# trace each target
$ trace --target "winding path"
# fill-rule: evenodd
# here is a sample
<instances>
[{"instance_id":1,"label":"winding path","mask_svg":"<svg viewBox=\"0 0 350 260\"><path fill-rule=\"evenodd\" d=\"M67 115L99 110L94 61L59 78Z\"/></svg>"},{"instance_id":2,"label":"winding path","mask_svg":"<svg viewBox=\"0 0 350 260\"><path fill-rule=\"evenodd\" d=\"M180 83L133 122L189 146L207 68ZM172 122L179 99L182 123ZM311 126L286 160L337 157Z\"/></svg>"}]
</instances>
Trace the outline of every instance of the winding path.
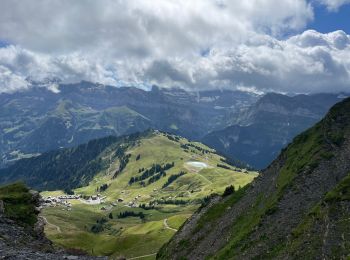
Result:
<instances>
[{"instance_id":1,"label":"winding path","mask_svg":"<svg viewBox=\"0 0 350 260\"><path fill-rule=\"evenodd\" d=\"M196 173L200 176L210 184L213 184L213 182L211 181L206 177L199 173Z\"/></svg>"},{"instance_id":2,"label":"winding path","mask_svg":"<svg viewBox=\"0 0 350 260\"><path fill-rule=\"evenodd\" d=\"M62 233L60 227L56 225L49 222L48 221L46 218L46 217L41 216L47 225L54 227L57 231L58 233Z\"/></svg>"},{"instance_id":3,"label":"winding path","mask_svg":"<svg viewBox=\"0 0 350 260\"><path fill-rule=\"evenodd\" d=\"M172 228L169 226L167 221L168 221L167 217L166 219L164 219L163 223L165 228L169 229L176 232L179 230Z\"/></svg>"},{"instance_id":4,"label":"winding path","mask_svg":"<svg viewBox=\"0 0 350 260\"><path fill-rule=\"evenodd\" d=\"M152 254L144 255L130 258L126 259L129 260L138 259L147 257L156 255L158 253L154 253Z\"/></svg>"}]
</instances>

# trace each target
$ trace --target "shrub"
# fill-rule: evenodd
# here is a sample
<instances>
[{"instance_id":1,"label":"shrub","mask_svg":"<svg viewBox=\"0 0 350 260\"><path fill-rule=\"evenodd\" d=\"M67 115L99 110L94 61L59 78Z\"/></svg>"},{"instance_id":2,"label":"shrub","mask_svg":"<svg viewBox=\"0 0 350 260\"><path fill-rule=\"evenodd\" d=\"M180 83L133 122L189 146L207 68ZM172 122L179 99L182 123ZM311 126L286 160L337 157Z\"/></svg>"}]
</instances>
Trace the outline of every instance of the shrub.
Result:
<instances>
[{"instance_id":1,"label":"shrub","mask_svg":"<svg viewBox=\"0 0 350 260\"><path fill-rule=\"evenodd\" d=\"M65 188L64 191L64 193L70 195L74 195L75 194L73 190L69 188Z\"/></svg>"},{"instance_id":2,"label":"shrub","mask_svg":"<svg viewBox=\"0 0 350 260\"><path fill-rule=\"evenodd\" d=\"M103 231L104 231L104 229L103 224L97 223L98 224L94 224L91 228L91 232L95 233L99 233Z\"/></svg>"},{"instance_id":3,"label":"shrub","mask_svg":"<svg viewBox=\"0 0 350 260\"><path fill-rule=\"evenodd\" d=\"M35 208L35 201L33 201L33 195L29 191L25 184L20 182L0 187L0 198L4 203L5 212L4 212L7 217L16 221L20 224L32 226L36 223L37 219Z\"/></svg>"},{"instance_id":4,"label":"shrub","mask_svg":"<svg viewBox=\"0 0 350 260\"><path fill-rule=\"evenodd\" d=\"M235 190L234 186L230 185L231 186L226 187L224 193L223 192L223 197L233 194L235 191Z\"/></svg>"}]
</instances>

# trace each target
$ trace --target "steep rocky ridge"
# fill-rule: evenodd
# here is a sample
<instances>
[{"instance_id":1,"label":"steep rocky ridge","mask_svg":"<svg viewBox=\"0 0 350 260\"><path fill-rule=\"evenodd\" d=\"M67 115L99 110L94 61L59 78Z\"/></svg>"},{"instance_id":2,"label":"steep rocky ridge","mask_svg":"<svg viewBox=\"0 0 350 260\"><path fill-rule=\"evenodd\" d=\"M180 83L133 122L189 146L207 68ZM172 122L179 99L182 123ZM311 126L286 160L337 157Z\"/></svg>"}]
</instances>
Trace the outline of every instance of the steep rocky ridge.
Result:
<instances>
[{"instance_id":1,"label":"steep rocky ridge","mask_svg":"<svg viewBox=\"0 0 350 260\"><path fill-rule=\"evenodd\" d=\"M278 158L249 185L230 196L222 199L210 207L206 207L193 216L174 237L158 254L158 259L264 259L268 258L281 259L346 259L350 253L350 234L349 230L350 222L349 178L350 170L350 99L346 99L333 107L323 120L294 139L292 143L282 151Z\"/></svg>"}]
</instances>

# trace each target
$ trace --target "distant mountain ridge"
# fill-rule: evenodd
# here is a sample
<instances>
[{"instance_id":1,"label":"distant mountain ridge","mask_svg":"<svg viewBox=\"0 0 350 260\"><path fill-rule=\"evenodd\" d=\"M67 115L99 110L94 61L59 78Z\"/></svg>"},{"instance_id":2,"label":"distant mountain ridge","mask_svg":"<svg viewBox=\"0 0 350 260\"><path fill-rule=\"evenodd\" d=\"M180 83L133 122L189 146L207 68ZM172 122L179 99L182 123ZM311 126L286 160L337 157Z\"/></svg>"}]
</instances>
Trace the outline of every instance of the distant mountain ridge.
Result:
<instances>
[{"instance_id":1,"label":"distant mountain ridge","mask_svg":"<svg viewBox=\"0 0 350 260\"><path fill-rule=\"evenodd\" d=\"M314 124L323 117L330 107L344 98L336 94L324 94L304 95L288 96L275 93L269 93L260 98L257 102L250 107L245 109L232 117L232 125L220 130L214 131L203 138L203 142L228 156L242 160L257 168L264 168L277 156L281 149L287 145L295 136Z\"/></svg>"},{"instance_id":2,"label":"distant mountain ridge","mask_svg":"<svg viewBox=\"0 0 350 260\"><path fill-rule=\"evenodd\" d=\"M62 147L72 147L90 140L110 135L122 135L144 130L151 128L174 132L192 139L197 139L214 130L225 127L232 112L256 102L257 96L245 92L222 90L224 91L215 91L187 92L181 89L166 89L155 87L148 91L132 87L123 87L119 88L86 82L82 82L77 84L59 85L54 92L44 87L34 87L27 91L5 94L0 94L0 166L13 160L33 155Z\"/></svg>"},{"instance_id":3,"label":"distant mountain ridge","mask_svg":"<svg viewBox=\"0 0 350 260\"><path fill-rule=\"evenodd\" d=\"M151 128L174 133L195 140L204 142L232 159L242 160L257 168L263 168L276 157L281 148L288 144L293 137L319 120L332 105L343 98L335 94L298 95L293 96L271 93L261 96L247 92L224 90L212 90L192 92L177 88L170 89L155 87L148 91L133 87L123 87L119 88L86 82L66 85L54 80L54 89L41 86L49 83L33 83L33 87L26 91L9 94L0 94L0 168L19 159L38 155L43 152L82 144L94 139L112 135L118 136L142 131Z\"/></svg>"}]
</instances>

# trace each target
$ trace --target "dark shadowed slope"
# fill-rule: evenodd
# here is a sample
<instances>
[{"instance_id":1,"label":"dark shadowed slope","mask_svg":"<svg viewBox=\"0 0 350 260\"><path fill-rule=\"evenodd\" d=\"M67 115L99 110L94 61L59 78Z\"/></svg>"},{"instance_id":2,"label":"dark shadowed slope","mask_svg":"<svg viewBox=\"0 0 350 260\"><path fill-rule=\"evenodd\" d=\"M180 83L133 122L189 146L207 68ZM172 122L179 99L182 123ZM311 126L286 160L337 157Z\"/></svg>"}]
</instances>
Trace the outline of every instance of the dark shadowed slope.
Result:
<instances>
[{"instance_id":1,"label":"dark shadowed slope","mask_svg":"<svg viewBox=\"0 0 350 260\"><path fill-rule=\"evenodd\" d=\"M249 108L242 111L232 117L232 125L221 130L215 131L209 134L202 139L203 142L228 156L244 161L256 168L261 169L269 165L277 156L282 148L286 146L297 135L313 125L325 115L331 106L340 101L344 97L332 94L298 95L292 97L274 93L269 93L262 97L254 104Z\"/></svg>"},{"instance_id":2,"label":"dark shadowed slope","mask_svg":"<svg viewBox=\"0 0 350 260\"><path fill-rule=\"evenodd\" d=\"M236 259L272 258L279 259L346 259L350 253L350 199L349 195L350 185L349 181L350 173L350 99L346 99L333 107L323 120L310 129L295 138L292 142L266 170L248 186L227 197L214 202L197 213L188 221L167 245L162 248L158 255L159 259Z\"/></svg>"},{"instance_id":3,"label":"dark shadowed slope","mask_svg":"<svg viewBox=\"0 0 350 260\"><path fill-rule=\"evenodd\" d=\"M20 160L8 168L0 169L0 183L8 183L19 180L23 180L27 184L40 190L44 189L48 190L63 189L67 190L87 185L98 172L105 168L109 168L109 158L102 160L106 152L116 151L112 156L117 157L121 155L117 152L122 150L121 145L126 145L134 141L142 135L146 135L151 133L147 131L142 134L137 133L126 136L116 137L112 136L94 140L82 145L76 147L57 150L45 153L37 157Z\"/></svg>"}]
</instances>

